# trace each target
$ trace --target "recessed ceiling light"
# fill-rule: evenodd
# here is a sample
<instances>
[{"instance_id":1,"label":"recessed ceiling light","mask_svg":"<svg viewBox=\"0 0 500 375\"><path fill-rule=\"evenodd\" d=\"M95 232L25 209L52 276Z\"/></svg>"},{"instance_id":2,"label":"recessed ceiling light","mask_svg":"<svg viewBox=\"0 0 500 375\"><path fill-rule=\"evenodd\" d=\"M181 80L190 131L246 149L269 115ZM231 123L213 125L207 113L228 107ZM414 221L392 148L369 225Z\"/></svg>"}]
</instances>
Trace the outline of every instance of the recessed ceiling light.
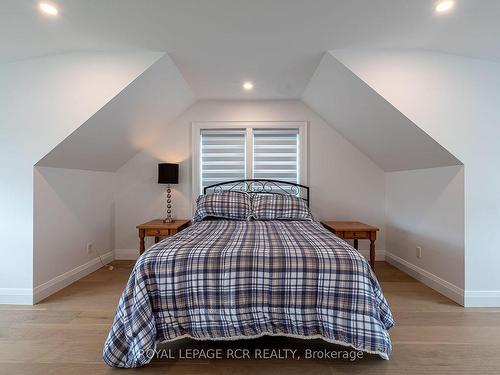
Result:
<instances>
[{"instance_id":1,"label":"recessed ceiling light","mask_svg":"<svg viewBox=\"0 0 500 375\"><path fill-rule=\"evenodd\" d=\"M248 91L252 90L254 86L252 82L248 81L247 81L245 82L244 82L242 86L244 90Z\"/></svg>"},{"instance_id":2,"label":"recessed ceiling light","mask_svg":"<svg viewBox=\"0 0 500 375\"><path fill-rule=\"evenodd\" d=\"M439 13L444 13L450 11L454 6L455 5L453 0L444 0L446 1L441 1L436 4L435 11Z\"/></svg>"},{"instance_id":3,"label":"recessed ceiling light","mask_svg":"<svg viewBox=\"0 0 500 375\"><path fill-rule=\"evenodd\" d=\"M54 16L58 15L58 9L53 5L49 3L43 2L41 3L39 3L39 9L44 13L49 15Z\"/></svg>"}]
</instances>

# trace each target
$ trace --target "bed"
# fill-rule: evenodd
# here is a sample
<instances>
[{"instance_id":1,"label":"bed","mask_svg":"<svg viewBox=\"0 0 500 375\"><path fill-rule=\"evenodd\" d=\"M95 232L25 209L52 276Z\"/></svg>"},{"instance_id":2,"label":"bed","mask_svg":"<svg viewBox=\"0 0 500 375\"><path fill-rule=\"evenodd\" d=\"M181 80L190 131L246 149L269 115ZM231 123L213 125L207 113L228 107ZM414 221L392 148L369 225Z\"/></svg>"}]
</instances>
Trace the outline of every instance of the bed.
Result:
<instances>
[{"instance_id":1,"label":"bed","mask_svg":"<svg viewBox=\"0 0 500 375\"><path fill-rule=\"evenodd\" d=\"M136 262L119 302L115 318L104 346L103 359L109 366L131 368L148 364L152 357L157 343L188 337L199 340L227 340L248 339L267 335L286 336L307 339L320 338L331 343L347 346L388 359L392 349L388 330L395 324L377 279L366 259L348 244L325 229L312 219L309 210L309 189L305 186L289 183L263 180L243 180L208 187L198 201L193 225L173 237L168 238L151 247Z\"/></svg>"}]
</instances>

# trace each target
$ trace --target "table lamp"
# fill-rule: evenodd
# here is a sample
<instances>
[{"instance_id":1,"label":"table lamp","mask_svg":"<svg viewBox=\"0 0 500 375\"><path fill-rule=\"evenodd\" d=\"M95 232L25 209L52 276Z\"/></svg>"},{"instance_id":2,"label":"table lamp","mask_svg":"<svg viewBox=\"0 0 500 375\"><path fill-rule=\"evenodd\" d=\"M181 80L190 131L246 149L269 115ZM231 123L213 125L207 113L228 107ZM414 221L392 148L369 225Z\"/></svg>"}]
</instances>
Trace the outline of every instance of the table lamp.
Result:
<instances>
[{"instance_id":1,"label":"table lamp","mask_svg":"<svg viewBox=\"0 0 500 375\"><path fill-rule=\"evenodd\" d=\"M167 184L167 210L165 219L162 221L165 223L171 223L175 220L172 219L172 209L171 188L171 184L178 184L179 165L174 163L159 163L158 166L158 184Z\"/></svg>"}]
</instances>

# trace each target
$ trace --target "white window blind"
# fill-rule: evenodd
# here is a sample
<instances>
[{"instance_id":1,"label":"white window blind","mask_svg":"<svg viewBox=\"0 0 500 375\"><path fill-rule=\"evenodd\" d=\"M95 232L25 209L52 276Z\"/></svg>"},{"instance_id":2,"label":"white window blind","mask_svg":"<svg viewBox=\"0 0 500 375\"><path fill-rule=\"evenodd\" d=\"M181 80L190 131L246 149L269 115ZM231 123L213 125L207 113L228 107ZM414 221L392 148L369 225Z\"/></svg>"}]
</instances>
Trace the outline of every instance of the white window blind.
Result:
<instances>
[{"instance_id":1,"label":"white window blind","mask_svg":"<svg viewBox=\"0 0 500 375\"><path fill-rule=\"evenodd\" d=\"M246 173L245 136L246 132L245 129L238 129L216 130L203 129L201 132L201 151L200 155L201 159L201 192L207 186L223 182L240 179L245 179Z\"/></svg>"},{"instance_id":2,"label":"white window blind","mask_svg":"<svg viewBox=\"0 0 500 375\"><path fill-rule=\"evenodd\" d=\"M236 121L232 122L196 122L192 124L193 134L192 144L193 156L193 196L197 197L202 194L205 187L234 180L255 178L256 179L270 179L303 184L307 184L307 123L303 121L273 121L265 122Z\"/></svg>"},{"instance_id":3,"label":"white window blind","mask_svg":"<svg viewBox=\"0 0 500 375\"><path fill-rule=\"evenodd\" d=\"M298 151L299 133L298 129L253 129L253 177L263 179L272 179L295 183L299 183L299 158Z\"/></svg>"}]
</instances>

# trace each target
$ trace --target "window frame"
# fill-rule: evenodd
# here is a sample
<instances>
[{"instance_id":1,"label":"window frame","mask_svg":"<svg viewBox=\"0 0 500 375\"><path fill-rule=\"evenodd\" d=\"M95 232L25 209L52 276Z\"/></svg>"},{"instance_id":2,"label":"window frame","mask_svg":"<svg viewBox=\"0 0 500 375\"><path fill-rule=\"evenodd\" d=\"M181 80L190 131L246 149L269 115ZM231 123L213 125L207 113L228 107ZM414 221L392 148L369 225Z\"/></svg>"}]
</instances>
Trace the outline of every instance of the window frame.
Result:
<instances>
[{"instance_id":1,"label":"window frame","mask_svg":"<svg viewBox=\"0 0 500 375\"><path fill-rule=\"evenodd\" d=\"M252 130L260 128L269 129L298 129L299 142L298 149L299 156L298 161L299 174L298 175L298 184L307 185L308 179L308 121L205 121L203 122L192 122L192 151L192 201L196 199L202 192L200 191L201 153L201 131L206 129L213 130L238 129L245 129L246 133L245 142L246 174L246 178L253 178L247 176L253 176L253 134Z\"/></svg>"}]
</instances>

